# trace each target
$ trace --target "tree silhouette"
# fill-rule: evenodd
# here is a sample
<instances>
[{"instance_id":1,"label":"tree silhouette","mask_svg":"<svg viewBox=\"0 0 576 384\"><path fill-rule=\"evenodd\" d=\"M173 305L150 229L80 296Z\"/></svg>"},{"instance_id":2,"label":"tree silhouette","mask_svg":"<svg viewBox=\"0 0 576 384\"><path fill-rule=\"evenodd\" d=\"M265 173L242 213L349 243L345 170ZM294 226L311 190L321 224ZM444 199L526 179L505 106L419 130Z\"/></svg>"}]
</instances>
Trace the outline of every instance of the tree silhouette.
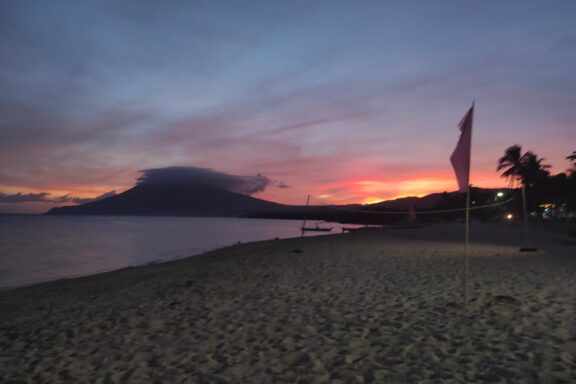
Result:
<instances>
[{"instance_id":1,"label":"tree silhouette","mask_svg":"<svg viewBox=\"0 0 576 384\"><path fill-rule=\"evenodd\" d=\"M514 145L506 149L505 155L498 160L498 164L497 171L504 170L501 176L521 182L525 186L532 187L549 177L549 171L550 165L543 163L544 158L540 158L534 153L530 151L522 154L522 147L518 145Z\"/></svg>"},{"instance_id":2,"label":"tree silhouette","mask_svg":"<svg viewBox=\"0 0 576 384\"><path fill-rule=\"evenodd\" d=\"M538 158L536 154L529 151L522 156L521 161L521 175L522 181L524 185L532 187L547 179L550 175L549 171L550 165L546 164L543 164L544 158Z\"/></svg>"},{"instance_id":3,"label":"tree silhouette","mask_svg":"<svg viewBox=\"0 0 576 384\"><path fill-rule=\"evenodd\" d=\"M570 179L573 184L576 184L576 151L573 151L571 155L567 156L566 159L570 161L570 166L571 166L568 170L567 168L567 173Z\"/></svg>"},{"instance_id":4,"label":"tree silhouette","mask_svg":"<svg viewBox=\"0 0 576 384\"><path fill-rule=\"evenodd\" d=\"M565 158L571 162L572 170L573 173L576 172L576 151L573 151L571 155L570 155Z\"/></svg>"},{"instance_id":5,"label":"tree silhouette","mask_svg":"<svg viewBox=\"0 0 576 384\"><path fill-rule=\"evenodd\" d=\"M498 160L498 164L497 171L505 170L501 176L510 179L518 181L521 180L522 159L521 150L521 146L517 145L514 145L506 149L505 155Z\"/></svg>"}]
</instances>

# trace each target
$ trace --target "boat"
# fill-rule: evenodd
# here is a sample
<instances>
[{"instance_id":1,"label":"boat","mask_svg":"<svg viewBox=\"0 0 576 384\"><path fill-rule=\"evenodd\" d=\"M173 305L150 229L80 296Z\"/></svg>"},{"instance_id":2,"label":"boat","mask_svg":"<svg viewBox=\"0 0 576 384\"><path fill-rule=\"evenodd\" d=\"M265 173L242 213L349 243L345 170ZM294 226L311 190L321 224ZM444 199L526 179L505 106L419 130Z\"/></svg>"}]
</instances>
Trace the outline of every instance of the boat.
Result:
<instances>
[{"instance_id":1,"label":"boat","mask_svg":"<svg viewBox=\"0 0 576 384\"><path fill-rule=\"evenodd\" d=\"M342 233L349 232L370 231L377 231L386 228L385 226L379 225L378 226L374 225L364 225L366 226L358 227L342 227Z\"/></svg>"},{"instance_id":2,"label":"boat","mask_svg":"<svg viewBox=\"0 0 576 384\"><path fill-rule=\"evenodd\" d=\"M320 227L317 223L314 227L310 227L302 226L301 229L302 232L327 232L332 231L333 227Z\"/></svg>"},{"instance_id":3,"label":"boat","mask_svg":"<svg viewBox=\"0 0 576 384\"><path fill-rule=\"evenodd\" d=\"M301 230L300 242L299 247L293 250L294 253L303 253L303 240L305 236L305 232L328 232L332 230L332 227L320 227L317 222L314 227L308 227L306 226L308 210L310 200L310 196L308 193L306 204L306 209L304 213L304 218L302 223Z\"/></svg>"}]
</instances>

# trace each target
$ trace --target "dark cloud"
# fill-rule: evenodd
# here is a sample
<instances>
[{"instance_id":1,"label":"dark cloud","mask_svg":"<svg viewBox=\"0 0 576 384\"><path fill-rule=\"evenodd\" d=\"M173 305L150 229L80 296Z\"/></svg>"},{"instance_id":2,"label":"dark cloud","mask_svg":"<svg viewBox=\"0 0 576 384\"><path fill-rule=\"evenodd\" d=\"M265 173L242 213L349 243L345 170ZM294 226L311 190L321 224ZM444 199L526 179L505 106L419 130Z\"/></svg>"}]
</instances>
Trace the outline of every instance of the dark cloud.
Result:
<instances>
[{"instance_id":1,"label":"dark cloud","mask_svg":"<svg viewBox=\"0 0 576 384\"><path fill-rule=\"evenodd\" d=\"M138 185L186 185L209 186L221 188L234 192L251 195L252 194L264 191L272 182L265 176L259 174L255 176L244 176L232 175L206 168L190 167L167 167L165 168L159 168L142 170L142 175L138 180Z\"/></svg>"},{"instance_id":2,"label":"dark cloud","mask_svg":"<svg viewBox=\"0 0 576 384\"><path fill-rule=\"evenodd\" d=\"M52 197L50 197L51 194L46 192L22 194L23 193L7 194L0 192L0 203L16 203L35 202L58 203L68 203L83 204L99 200L116 195L116 191L110 191L98 196L94 198L81 198L68 195Z\"/></svg>"},{"instance_id":3,"label":"dark cloud","mask_svg":"<svg viewBox=\"0 0 576 384\"><path fill-rule=\"evenodd\" d=\"M478 170L487 181L494 173L494 158L521 134L527 147L550 143L540 149L553 164L564 164L565 153L570 153L576 115L575 39L573 15L576 8L575 0L546 2L511 0L507 2L417 1L417 8L410 2L268 1L230 2L175 0L167 3L149 0L89 1L0 1L0 190L49 191L68 187L75 191L107 185L107 189L128 187L134 171L169 164L194 164L222 169L229 164L246 169L258 169L273 178L282 177L294 187L277 191L283 202L327 185L341 185L345 181L400 176L406 181L428 169L434 177L451 173L445 146L454 144L460 114L475 97L479 105ZM278 181L253 176L237 181L238 176L220 177L211 183L250 191L286 187ZM87 201L73 196L25 194L0 195L0 201L61 201L69 204ZM344 197L350 188L344 188L338 194Z\"/></svg>"},{"instance_id":4,"label":"dark cloud","mask_svg":"<svg viewBox=\"0 0 576 384\"><path fill-rule=\"evenodd\" d=\"M12 194L7 194L0 192L0 202L16 203L27 202L44 202L51 201L47 198L50 194L45 192L24 194L20 193Z\"/></svg>"}]
</instances>

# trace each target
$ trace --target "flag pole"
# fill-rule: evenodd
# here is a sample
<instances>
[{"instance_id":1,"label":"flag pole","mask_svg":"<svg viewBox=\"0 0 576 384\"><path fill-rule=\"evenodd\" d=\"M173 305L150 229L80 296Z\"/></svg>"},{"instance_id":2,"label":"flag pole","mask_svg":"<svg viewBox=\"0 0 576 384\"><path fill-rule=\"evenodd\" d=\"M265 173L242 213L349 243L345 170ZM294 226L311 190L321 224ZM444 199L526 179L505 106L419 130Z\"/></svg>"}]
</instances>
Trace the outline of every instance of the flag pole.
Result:
<instances>
[{"instance_id":1,"label":"flag pole","mask_svg":"<svg viewBox=\"0 0 576 384\"><path fill-rule=\"evenodd\" d=\"M466 198L465 223L465 261L463 281L464 299L464 308L466 308L468 300L468 285L469 263L469 226L470 196L471 186L469 183Z\"/></svg>"},{"instance_id":2,"label":"flag pole","mask_svg":"<svg viewBox=\"0 0 576 384\"><path fill-rule=\"evenodd\" d=\"M527 199L525 187L524 183L521 184L522 202L523 207L524 227L524 247L520 248L520 252L534 252L538 250L532 244L530 233L529 222L529 218L527 204Z\"/></svg>"},{"instance_id":3,"label":"flag pole","mask_svg":"<svg viewBox=\"0 0 576 384\"><path fill-rule=\"evenodd\" d=\"M468 288L469 266L469 240L470 208L471 182L470 184L471 157L472 129L473 120L473 116L475 108L475 100L473 100L472 105L472 112L470 124L469 145L468 147L470 152L469 153L468 168L467 172L468 176L467 193L466 201L465 236L465 255L464 278L464 308L466 309L468 301Z\"/></svg>"},{"instance_id":4,"label":"flag pole","mask_svg":"<svg viewBox=\"0 0 576 384\"><path fill-rule=\"evenodd\" d=\"M470 203L471 187L470 180L471 158L471 143L473 119L475 104L474 100L470 108L458 125L460 129L460 136L455 149L450 157L451 162L455 172L460 192L462 193L466 192L465 225L465 259L463 275L463 307L466 308L468 297L469 252L469 233L470 211Z\"/></svg>"},{"instance_id":5,"label":"flag pole","mask_svg":"<svg viewBox=\"0 0 576 384\"><path fill-rule=\"evenodd\" d=\"M525 186L523 182L521 187L522 199L523 207L524 225L524 233L525 237L524 239L525 243L524 243L526 248L530 247L529 246L529 232L528 213Z\"/></svg>"},{"instance_id":6,"label":"flag pole","mask_svg":"<svg viewBox=\"0 0 576 384\"><path fill-rule=\"evenodd\" d=\"M473 100L472 105L472 112L470 126L469 143L468 147L470 152L469 153L468 163L467 170L468 179L466 199L465 222L465 255L464 276L463 280L464 290L464 309L466 309L468 302L468 291L469 269L469 237L470 229L469 231L470 223L470 198L472 185L470 183L471 157L472 128L473 115L475 108L475 100Z\"/></svg>"}]
</instances>

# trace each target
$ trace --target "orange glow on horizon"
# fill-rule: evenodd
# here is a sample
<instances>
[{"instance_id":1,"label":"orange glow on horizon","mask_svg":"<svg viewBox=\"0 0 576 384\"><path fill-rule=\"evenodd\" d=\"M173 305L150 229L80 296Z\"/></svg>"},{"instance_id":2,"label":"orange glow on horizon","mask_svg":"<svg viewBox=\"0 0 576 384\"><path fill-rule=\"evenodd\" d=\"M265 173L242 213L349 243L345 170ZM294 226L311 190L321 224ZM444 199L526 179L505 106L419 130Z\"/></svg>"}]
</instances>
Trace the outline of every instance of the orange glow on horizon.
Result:
<instances>
[{"instance_id":1,"label":"orange glow on horizon","mask_svg":"<svg viewBox=\"0 0 576 384\"><path fill-rule=\"evenodd\" d=\"M302 205L306 195L311 192L312 197L311 204L332 204L336 205L355 204L372 204L388 200L410 197L423 197L432 193L453 192L459 190L454 176L451 172L433 175L417 176L410 179L351 179L317 185L307 188L293 188L283 191L282 197L280 191L275 191L273 195L268 190L258 197L286 204ZM482 188L507 188L507 181L492 172L477 173L472 175L473 185Z\"/></svg>"},{"instance_id":2,"label":"orange glow on horizon","mask_svg":"<svg viewBox=\"0 0 576 384\"><path fill-rule=\"evenodd\" d=\"M264 191L253 196L257 198L288 205L305 205L307 194L311 195L310 205L319 205L373 204L388 200L410 197L421 197L433 193L452 192L457 190L457 184L452 172L434 174L408 175L404 178L400 175L392 175L388 178L373 178L369 177L336 179L331 181L323 182L313 180L299 180L297 174L292 181L286 176L286 181L290 188L277 188L270 186ZM67 183L63 185L41 185L34 188L28 188L6 185L0 185L0 191L8 195L20 193L24 195L29 194L50 193L44 202L4 203L10 205L10 209L27 210L26 205L35 206L29 210L39 213L43 212L54 206L75 205L74 201L64 202L57 199L67 196L71 198L94 198L113 190L117 193L121 193L132 187L132 182L128 185L92 185ZM473 185L483 188L507 188L507 182L494 172L479 172L472 175Z\"/></svg>"},{"instance_id":3,"label":"orange glow on horizon","mask_svg":"<svg viewBox=\"0 0 576 384\"><path fill-rule=\"evenodd\" d=\"M425 196L428 194L399 194L401 195L397 195L393 196L387 200L392 200L411 197L416 197L420 198ZM430 193L434 193L436 192L432 192Z\"/></svg>"},{"instance_id":4,"label":"orange glow on horizon","mask_svg":"<svg viewBox=\"0 0 576 384\"><path fill-rule=\"evenodd\" d=\"M387 200L392 200L405 197L421 197L430 194L454 189L454 180L443 177L431 178L433 177L425 177L409 180L357 180L350 183L352 195L361 197L360 200L362 204L372 204Z\"/></svg>"},{"instance_id":5,"label":"orange glow on horizon","mask_svg":"<svg viewBox=\"0 0 576 384\"><path fill-rule=\"evenodd\" d=\"M115 190L118 194L127 188L111 188L107 186L101 187L103 186L62 186L55 188L46 188L36 189L29 188L8 186L0 185L0 191L8 195L22 194L23 195L33 194L48 193L45 203L57 204L58 206L69 205L76 205L72 202L56 201L50 201L53 200L58 200L58 198L67 197L84 199L89 198L94 198L111 191Z\"/></svg>"},{"instance_id":6,"label":"orange glow on horizon","mask_svg":"<svg viewBox=\"0 0 576 384\"><path fill-rule=\"evenodd\" d=\"M455 179L451 177L424 177L407 180L349 180L314 186L310 189L313 197L327 204L371 204L406 197L421 197L434 193L457 190ZM130 188L109 186L86 186L68 185L55 188L39 189L22 188L6 186L0 186L0 190L8 194L20 193L24 194L45 192L50 193L49 197L54 198L65 196L71 196L81 198L93 198L113 190L120 193ZM282 203L301 205L301 200L305 200L306 193L300 194L298 190L274 190L272 195L272 187L254 197ZM481 188L506 188L501 178L498 184L493 183L493 179L486 178L487 183L482 183ZM338 192L326 192L338 188Z\"/></svg>"},{"instance_id":7,"label":"orange glow on horizon","mask_svg":"<svg viewBox=\"0 0 576 384\"><path fill-rule=\"evenodd\" d=\"M385 199L380 198L376 197L367 197L360 203L365 205L370 204L375 204L384 201Z\"/></svg>"}]
</instances>

